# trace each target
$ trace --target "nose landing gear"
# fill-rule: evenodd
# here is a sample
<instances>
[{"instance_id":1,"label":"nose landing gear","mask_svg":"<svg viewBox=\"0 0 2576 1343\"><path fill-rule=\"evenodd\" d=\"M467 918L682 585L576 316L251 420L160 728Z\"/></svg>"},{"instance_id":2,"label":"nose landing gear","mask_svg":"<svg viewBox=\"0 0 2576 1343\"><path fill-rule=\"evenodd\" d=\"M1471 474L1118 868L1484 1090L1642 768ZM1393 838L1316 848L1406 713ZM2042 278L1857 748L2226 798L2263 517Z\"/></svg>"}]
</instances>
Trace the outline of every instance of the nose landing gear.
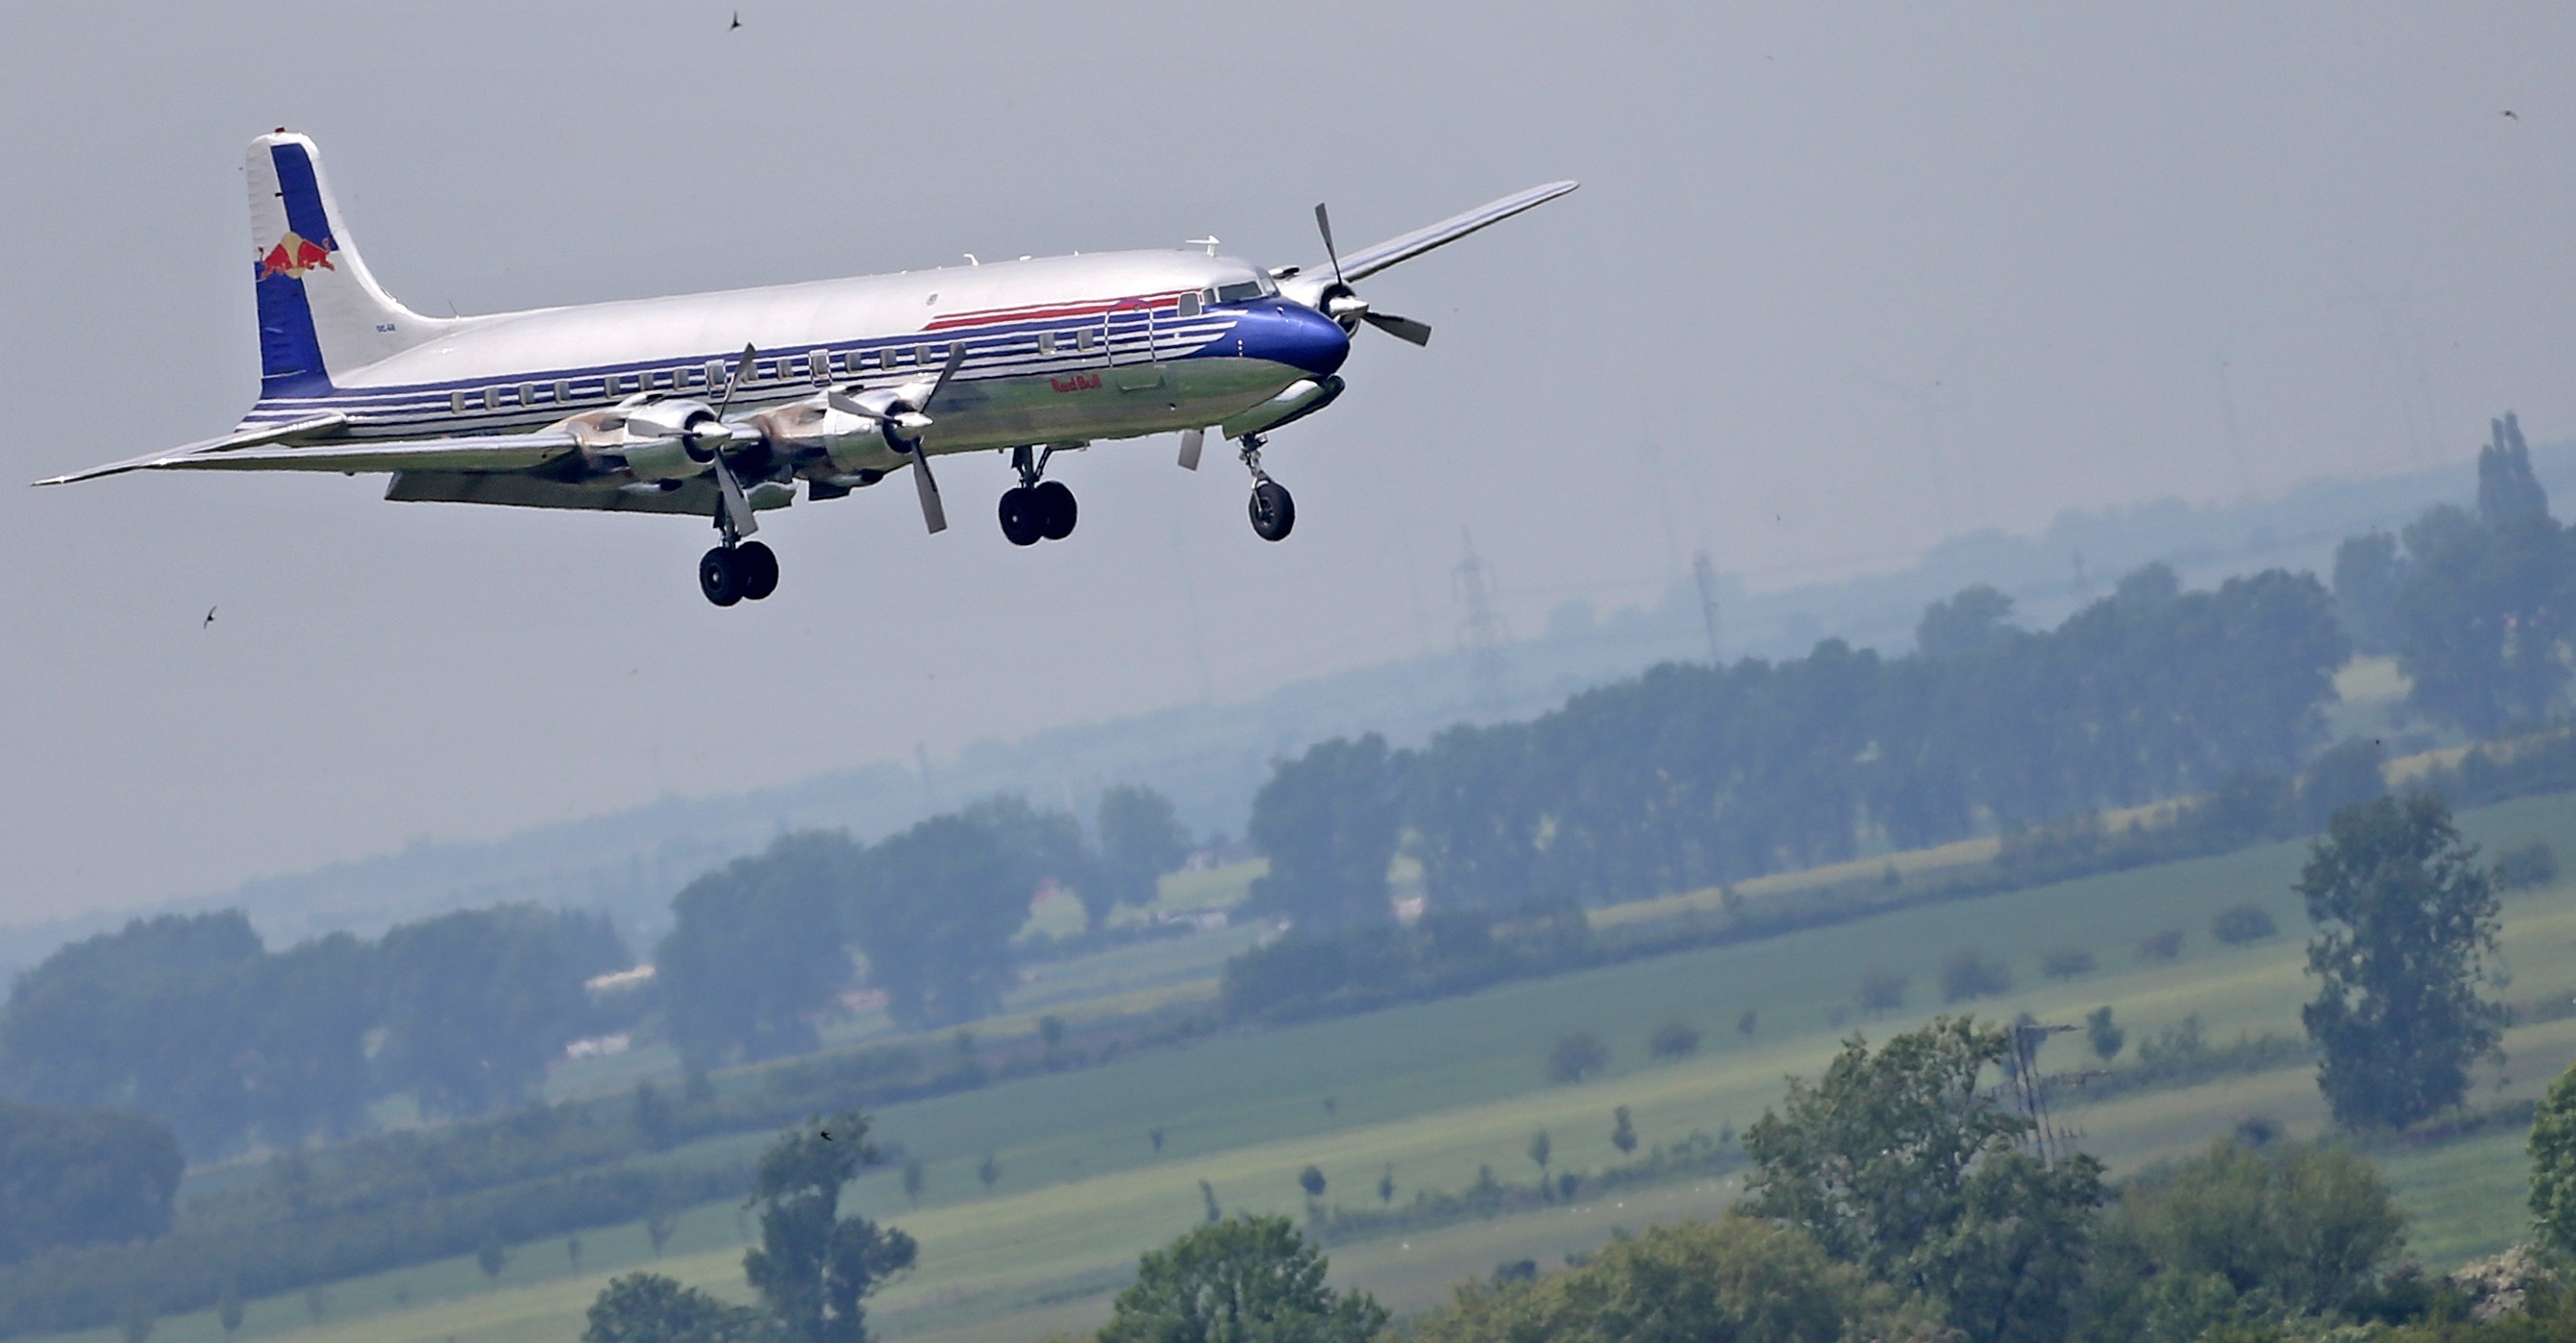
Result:
<instances>
[{"instance_id":1,"label":"nose landing gear","mask_svg":"<svg viewBox=\"0 0 2576 1343\"><path fill-rule=\"evenodd\" d=\"M1260 450L1264 441L1258 434L1245 434L1240 441L1240 458L1252 476L1254 483L1248 506L1250 522L1256 534L1266 541L1276 542L1285 539L1293 529L1295 514L1293 498L1288 490L1267 475L1260 464Z\"/></svg>"}]
</instances>

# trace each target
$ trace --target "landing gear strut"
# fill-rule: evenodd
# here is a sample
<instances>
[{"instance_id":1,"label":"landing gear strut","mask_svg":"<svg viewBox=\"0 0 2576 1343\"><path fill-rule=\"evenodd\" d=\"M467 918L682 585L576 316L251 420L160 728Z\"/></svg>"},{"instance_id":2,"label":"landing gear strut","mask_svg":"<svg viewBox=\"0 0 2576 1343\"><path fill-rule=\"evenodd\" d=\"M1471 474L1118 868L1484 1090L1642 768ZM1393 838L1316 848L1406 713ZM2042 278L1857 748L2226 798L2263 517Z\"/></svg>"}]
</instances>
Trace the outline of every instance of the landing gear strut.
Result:
<instances>
[{"instance_id":1,"label":"landing gear strut","mask_svg":"<svg viewBox=\"0 0 2576 1343\"><path fill-rule=\"evenodd\" d=\"M715 520L722 537L721 544L703 554L698 568L702 594L717 607L729 607L743 600L759 601L771 595L778 585L780 569L773 551L762 542L742 540L725 508L720 503Z\"/></svg>"},{"instance_id":2,"label":"landing gear strut","mask_svg":"<svg viewBox=\"0 0 2576 1343\"><path fill-rule=\"evenodd\" d=\"M1260 464L1260 450L1264 442L1258 434L1245 434L1240 441L1240 457L1255 482L1247 508L1253 530L1264 540L1276 542L1290 535L1295 519L1294 501L1288 490L1267 475Z\"/></svg>"},{"instance_id":3,"label":"landing gear strut","mask_svg":"<svg viewBox=\"0 0 2576 1343\"><path fill-rule=\"evenodd\" d=\"M1031 448L1024 446L1013 449L1013 466L1020 478L1020 485L1004 492L996 509L1004 536L1015 546L1029 546L1040 540L1063 540L1073 532L1079 515L1074 493L1060 482L1039 479L1055 448L1049 447L1033 456Z\"/></svg>"}]
</instances>

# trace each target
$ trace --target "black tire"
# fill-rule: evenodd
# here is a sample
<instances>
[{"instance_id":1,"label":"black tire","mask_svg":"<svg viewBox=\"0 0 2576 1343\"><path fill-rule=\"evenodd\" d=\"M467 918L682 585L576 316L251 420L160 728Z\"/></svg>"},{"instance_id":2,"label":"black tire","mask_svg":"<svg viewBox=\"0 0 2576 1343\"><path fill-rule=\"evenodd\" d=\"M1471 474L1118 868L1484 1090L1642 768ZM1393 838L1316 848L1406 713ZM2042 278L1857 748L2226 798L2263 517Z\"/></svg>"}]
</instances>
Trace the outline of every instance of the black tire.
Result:
<instances>
[{"instance_id":1,"label":"black tire","mask_svg":"<svg viewBox=\"0 0 2576 1343\"><path fill-rule=\"evenodd\" d=\"M1022 487L1013 487L1001 496L997 510L1000 525L1004 535L1015 546L1032 546L1043 537L1043 514L1039 509L1036 491Z\"/></svg>"},{"instance_id":2,"label":"black tire","mask_svg":"<svg viewBox=\"0 0 2576 1343\"><path fill-rule=\"evenodd\" d=\"M1038 505L1037 512L1043 522L1042 531L1046 540L1063 540L1074 531L1078 517L1078 505L1073 492L1060 481L1045 481L1033 488Z\"/></svg>"},{"instance_id":3,"label":"black tire","mask_svg":"<svg viewBox=\"0 0 2576 1343\"><path fill-rule=\"evenodd\" d=\"M1295 517L1293 498L1284 487L1272 481L1262 481L1255 486L1247 509L1254 531L1265 540L1275 542L1285 539L1293 528Z\"/></svg>"},{"instance_id":4,"label":"black tire","mask_svg":"<svg viewBox=\"0 0 2576 1343\"><path fill-rule=\"evenodd\" d=\"M719 607L729 607L738 603L743 597L743 574L731 551L719 547L706 552L699 565L699 576L702 592L708 601Z\"/></svg>"},{"instance_id":5,"label":"black tire","mask_svg":"<svg viewBox=\"0 0 2576 1343\"><path fill-rule=\"evenodd\" d=\"M734 552L734 565L741 576L741 597L746 600L757 601L765 599L775 591L779 580L779 565L774 553L765 544L754 541L740 545Z\"/></svg>"}]
</instances>

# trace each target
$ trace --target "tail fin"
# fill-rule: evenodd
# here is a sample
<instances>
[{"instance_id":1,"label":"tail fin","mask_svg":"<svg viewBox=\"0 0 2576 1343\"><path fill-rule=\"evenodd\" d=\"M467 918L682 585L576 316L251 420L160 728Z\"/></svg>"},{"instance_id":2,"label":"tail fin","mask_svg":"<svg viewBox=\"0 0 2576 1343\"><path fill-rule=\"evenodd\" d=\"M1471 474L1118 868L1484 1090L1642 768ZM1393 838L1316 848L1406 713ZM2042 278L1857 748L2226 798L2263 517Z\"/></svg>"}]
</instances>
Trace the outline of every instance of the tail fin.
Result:
<instances>
[{"instance_id":1,"label":"tail fin","mask_svg":"<svg viewBox=\"0 0 2576 1343\"><path fill-rule=\"evenodd\" d=\"M263 398L310 396L332 390L331 374L367 365L434 338L451 320L423 318L394 301L379 286L360 257L322 175L318 149L308 137L280 130L252 141L245 163L256 261L255 284L261 350Z\"/></svg>"}]
</instances>

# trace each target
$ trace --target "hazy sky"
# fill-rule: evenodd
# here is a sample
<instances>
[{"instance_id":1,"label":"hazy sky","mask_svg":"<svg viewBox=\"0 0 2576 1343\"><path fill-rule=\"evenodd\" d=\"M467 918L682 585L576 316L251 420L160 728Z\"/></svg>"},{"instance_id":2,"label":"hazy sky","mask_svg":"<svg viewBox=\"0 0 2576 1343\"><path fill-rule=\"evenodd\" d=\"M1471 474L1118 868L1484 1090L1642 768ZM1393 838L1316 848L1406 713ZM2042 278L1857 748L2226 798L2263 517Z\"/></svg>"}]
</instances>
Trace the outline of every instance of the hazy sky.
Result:
<instances>
[{"instance_id":1,"label":"hazy sky","mask_svg":"<svg viewBox=\"0 0 2576 1343\"><path fill-rule=\"evenodd\" d=\"M9 854L0 921L144 902L432 836L478 837L672 794L704 793L1269 685L1454 639L1450 570L1469 526L1521 630L1570 596L1608 607L1654 596L1700 548L1760 586L1901 563L1933 540L1981 525L2033 530L2060 509L2177 496L2204 501L2465 455L2508 405L2544 439L2576 427L2576 177L2576 8L2528 6L872 5L744 0L707 3L15 6L1 64L0 340L16 387L5 476L19 481L225 431L256 390L242 145L278 123L314 134L368 263L399 298L426 312L495 310L1221 235L1228 251L1275 264L1313 259L1310 205L1327 198L1351 247L1532 183L1577 176L1582 192L1368 284L1377 304L1438 326L1427 351L1363 332L1338 406L1277 436L1268 463L1299 500L1297 535L1275 547L1251 535L1233 462L1178 472L1170 439L1101 446L1058 467L1084 505L1072 542L1015 551L989 522L1007 470L984 456L941 467L955 528L927 538L905 484L764 518L786 576L771 602L714 611L694 591L701 523L381 502L382 479L162 475L37 492L0 482L0 843Z\"/></svg>"}]
</instances>

